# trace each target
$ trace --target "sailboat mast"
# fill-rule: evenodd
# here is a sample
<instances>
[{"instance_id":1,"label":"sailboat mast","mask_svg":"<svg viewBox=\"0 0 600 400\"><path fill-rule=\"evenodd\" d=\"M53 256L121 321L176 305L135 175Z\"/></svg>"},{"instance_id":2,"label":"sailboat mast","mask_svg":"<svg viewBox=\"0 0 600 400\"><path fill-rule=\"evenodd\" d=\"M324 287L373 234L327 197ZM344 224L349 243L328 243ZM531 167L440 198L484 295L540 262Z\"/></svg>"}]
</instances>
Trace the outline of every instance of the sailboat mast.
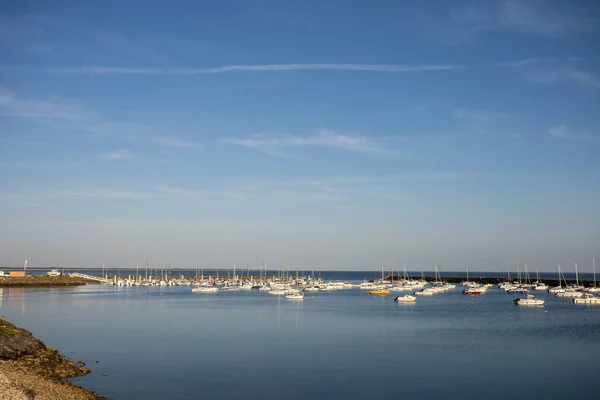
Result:
<instances>
[{"instance_id":1,"label":"sailboat mast","mask_svg":"<svg viewBox=\"0 0 600 400\"><path fill-rule=\"evenodd\" d=\"M560 265L558 262L558 273L559 287L562 288L561 273Z\"/></svg>"},{"instance_id":2,"label":"sailboat mast","mask_svg":"<svg viewBox=\"0 0 600 400\"><path fill-rule=\"evenodd\" d=\"M594 288L596 288L596 274L595 263L595 259L596 258L592 257L593 267L594 283Z\"/></svg>"},{"instance_id":3,"label":"sailboat mast","mask_svg":"<svg viewBox=\"0 0 600 400\"><path fill-rule=\"evenodd\" d=\"M575 263L575 267L576 281L576 285L579 286L578 273L578 266L576 262Z\"/></svg>"}]
</instances>

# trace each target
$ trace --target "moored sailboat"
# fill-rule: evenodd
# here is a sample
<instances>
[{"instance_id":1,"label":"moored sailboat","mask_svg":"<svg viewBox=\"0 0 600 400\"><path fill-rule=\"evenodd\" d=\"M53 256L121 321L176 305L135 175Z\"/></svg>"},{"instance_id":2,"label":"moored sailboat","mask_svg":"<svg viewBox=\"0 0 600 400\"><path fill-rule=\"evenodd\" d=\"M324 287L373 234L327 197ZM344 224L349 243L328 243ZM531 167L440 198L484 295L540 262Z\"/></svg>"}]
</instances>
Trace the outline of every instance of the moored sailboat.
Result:
<instances>
[{"instance_id":1,"label":"moored sailboat","mask_svg":"<svg viewBox=\"0 0 600 400\"><path fill-rule=\"evenodd\" d=\"M594 286L590 288L587 289L588 292L595 293L600 292L600 287L597 286L596 276L595 259L596 258L592 257L593 272L593 276Z\"/></svg>"}]
</instances>

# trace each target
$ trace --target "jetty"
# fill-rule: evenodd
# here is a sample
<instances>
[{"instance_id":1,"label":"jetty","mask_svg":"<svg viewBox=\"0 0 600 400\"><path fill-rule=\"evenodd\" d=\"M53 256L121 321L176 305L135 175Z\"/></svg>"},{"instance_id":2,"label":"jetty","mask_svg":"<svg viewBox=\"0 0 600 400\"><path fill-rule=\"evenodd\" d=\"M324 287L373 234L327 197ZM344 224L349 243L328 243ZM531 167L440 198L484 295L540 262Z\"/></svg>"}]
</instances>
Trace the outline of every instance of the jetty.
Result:
<instances>
[{"instance_id":1,"label":"jetty","mask_svg":"<svg viewBox=\"0 0 600 400\"><path fill-rule=\"evenodd\" d=\"M90 281L92 281L107 284L111 284L112 282L110 279L87 274L77 273L70 273L68 276L70 277L84 279Z\"/></svg>"},{"instance_id":2,"label":"jetty","mask_svg":"<svg viewBox=\"0 0 600 400\"><path fill-rule=\"evenodd\" d=\"M79 277L62 276L54 277L41 275L37 276L21 276L17 277L13 276L0 276L0 287L54 287L77 286L86 285L90 283L97 283L97 281Z\"/></svg>"}]
</instances>

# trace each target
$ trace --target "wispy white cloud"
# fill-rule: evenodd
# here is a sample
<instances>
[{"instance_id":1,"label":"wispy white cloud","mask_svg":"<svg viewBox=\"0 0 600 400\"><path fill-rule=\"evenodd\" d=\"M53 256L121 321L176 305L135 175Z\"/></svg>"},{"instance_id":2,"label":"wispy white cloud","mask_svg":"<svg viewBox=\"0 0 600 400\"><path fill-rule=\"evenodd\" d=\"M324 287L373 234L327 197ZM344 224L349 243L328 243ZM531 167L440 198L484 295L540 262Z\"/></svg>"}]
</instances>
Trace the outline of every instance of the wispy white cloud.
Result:
<instances>
[{"instance_id":1,"label":"wispy white cloud","mask_svg":"<svg viewBox=\"0 0 600 400\"><path fill-rule=\"evenodd\" d=\"M395 151L383 146L375 139L364 136L354 136L343 134L333 131L322 130L311 136L283 135L274 135L268 136L260 135L256 135L246 138L226 138L224 141L231 144L259 150L268 153L281 156L286 154L283 149L293 147L325 147L356 152L368 153L391 154Z\"/></svg>"},{"instance_id":2,"label":"wispy white cloud","mask_svg":"<svg viewBox=\"0 0 600 400\"><path fill-rule=\"evenodd\" d=\"M65 120L74 120L88 117L93 113L81 102L72 100L68 100L58 97L54 97L42 100L38 99L23 98L17 95L13 92L0 86L0 114L17 117L30 118L47 118Z\"/></svg>"},{"instance_id":3,"label":"wispy white cloud","mask_svg":"<svg viewBox=\"0 0 600 400\"><path fill-rule=\"evenodd\" d=\"M600 136L595 136L588 134L584 133L574 132L570 129L569 129L567 125L563 124L561 125L554 126L548 129L548 133L553 137L559 139L565 139L585 141L600 141Z\"/></svg>"},{"instance_id":4,"label":"wispy white cloud","mask_svg":"<svg viewBox=\"0 0 600 400\"><path fill-rule=\"evenodd\" d=\"M382 176L336 176L324 178L295 178L287 180L249 179L222 185L203 187L176 187L165 185L159 185L142 190L103 188L77 188L54 190L45 190L21 193L0 193L0 200L22 204L27 203L33 206L47 206L51 200L60 200L65 202L83 199L99 199L122 201L152 200L156 201L183 202L217 206L228 200L240 205L240 200L249 201L261 200L260 204L272 204L271 201L281 204L314 204L318 203L342 209L365 205L369 207L376 203L365 202L365 200L388 201L403 201L415 194L406 189L405 183L418 181L435 185L439 182L472 181L484 181L502 178L501 174L482 171L420 171Z\"/></svg>"},{"instance_id":5,"label":"wispy white cloud","mask_svg":"<svg viewBox=\"0 0 600 400\"><path fill-rule=\"evenodd\" d=\"M479 181L485 181L501 179L503 175L495 172L479 171L417 171L398 174L394 174L382 176L336 176L327 178L278 180L260 179L250 180L246 183L239 186L239 190L249 193L255 193L271 198L300 199L304 202L324 201L349 205L366 198L384 201L390 200L395 201L405 200L412 195L405 187L410 182L428 182L433 185L438 182Z\"/></svg>"},{"instance_id":6,"label":"wispy white cloud","mask_svg":"<svg viewBox=\"0 0 600 400\"><path fill-rule=\"evenodd\" d=\"M0 85L0 115L21 118L41 119L51 127L89 135L89 137L106 141L120 147L126 143L137 146L151 146L159 149L163 148L176 149L192 149L198 147L199 143L171 135L163 134L168 130L174 132L167 127L154 124L135 122L112 121L83 102L75 99L66 99L58 96L32 97L24 97ZM100 154L102 158L109 160L127 160L137 157L131 149L119 149L108 153ZM27 142L22 140L21 144Z\"/></svg>"},{"instance_id":7,"label":"wispy white cloud","mask_svg":"<svg viewBox=\"0 0 600 400\"><path fill-rule=\"evenodd\" d=\"M427 72L461 70L471 68L515 68L529 65L553 63L561 60L556 58L528 58L525 59L479 65L434 64L412 65L372 64L275 64L253 65L233 65L208 68L149 68L102 66L78 67L30 67L0 66L0 70L17 70L24 72L64 75L137 75L158 76L171 75L175 76L216 74L240 72L275 72L298 71L340 71L363 72L398 73Z\"/></svg>"},{"instance_id":8,"label":"wispy white cloud","mask_svg":"<svg viewBox=\"0 0 600 400\"><path fill-rule=\"evenodd\" d=\"M267 72L290 71L340 71L373 72L403 73L462 69L465 66L444 64L418 65L392 65L370 64L266 64L262 65L233 65L210 68L141 68L100 66L84 67L25 67L3 66L2 70L15 70L49 74L82 75L191 75L216 74L238 72Z\"/></svg>"},{"instance_id":9,"label":"wispy white cloud","mask_svg":"<svg viewBox=\"0 0 600 400\"><path fill-rule=\"evenodd\" d=\"M187 149L198 147L198 143L190 141L179 139L174 137L162 136L158 136L154 138L157 143L166 147L176 148Z\"/></svg>"},{"instance_id":10,"label":"wispy white cloud","mask_svg":"<svg viewBox=\"0 0 600 400\"><path fill-rule=\"evenodd\" d=\"M199 143L174 136L169 136L162 133L169 129L159 125L138 122L118 121L112 121L93 124L87 124L81 128L96 138L103 139L108 139L141 144L146 144L150 143L162 147L170 148L189 149L198 147Z\"/></svg>"},{"instance_id":11,"label":"wispy white cloud","mask_svg":"<svg viewBox=\"0 0 600 400\"><path fill-rule=\"evenodd\" d=\"M480 123L496 121L496 120L510 118L508 113L496 110L474 109L468 109L462 108L460 109L454 109L453 111L454 115L458 118Z\"/></svg>"},{"instance_id":12,"label":"wispy white cloud","mask_svg":"<svg viewBox=\"0 0 600 400\"><path fill-rule=\"evenodd\" d=\"M132 159L136 157L135 153L127 149L119 149L106 153L101 154L101 158L108 160L128 160Z\"/></svg>"},{"instance_id":13,"label":"wispy white cloud","mask_svg":"<svg viewBox=\"0 0 600 400\"><path fill-rule=\"evenodd\" d=\"M564 83L573 83L586 88L596 90L600 90L600 79L593 74L580 68L572 63L567 63L565 64L558 64L543 68L529 68L523 70L523 74L528 81L535 84L551 84L563 82Z\"/></svg>"},{"instance_id":14,"label":"wispy white cloud","mask_svg":"<svg viewBox=\"0 0 600 400\"><path fill-rule=\"evenodd\" d=\"M0 66L0 70L8 71L12 70L27 71L34 73L74 75L111 75L116 74L157 76L215 74L240 72L325 71L341 71L397 73L436 71L448 71L466 69L516 69L531 83L543 83L570 82L596 90L600 89L600 79L575 65L579 59L575 57L565 58L533 58L483 64L467 65L434 64L430 65L389 65L367 64L278 64L256 65L237 65L212 68L140 68L118 67L59 67L61 68ZM14 94L0 88L0 113L9 115L29 117L74 118L79 117L82 111L81 105L68 103L61 99L52 99L52 101L26 100L17 99ZM175 137L171 137L161 134L155 126L143 128L147 131L152 130L156 132L152 140L167 147L182 148L190 148L197 147L197 143ZM92 130L96 132L107 131L102 135L109 135L114 128L125 123L111 123L94 126L87 126L85 130ZM125 133L122 138L133 137L132 133Z\"/></svg>"},{"instance_id":15,"label":"wispy white cloud","mask_svg":"<svg viewBox=\"0 0 600 400\"><path fill-rule=\"evenodd\" d=\"M500 0L500 12L497 17L499 25L508 29L520 29L537 34L548 36L561 36L567 33L590 29L597 29L598 20L594 18L590 18L584 9L579 8L568 2L559 0L539 0L526 2L511 0Z\"/></svg>"},{"instance_id":16,"label":"wispy white cloud","mask_svg":"<svg viewBox=\"0 0 600 400\"><path fill-rule=\"evenodd\" d=\"M546 58L537 58L533 57L519 60L516 60L491 64L492 67L501 68L516 68L537 65L551 64L561 62L565 60L558 58L554 57ZM577 60L577 58L570 58L567 60Z\"/></svg>"},{"instance_id":17,"label":"wispy white cloud","mask_svg":"<svg viewBox=\"0 0 600 400\"><path fill-rule=\"evenodd\" d=\"M100 29L92 31L92 38L104 48L121 56L130 56L141 62L147 62L165 64L169 65L171 60L151 48L152 43L140 43L135 39L123 33L104 29Z\"/></svg>"},{"instance_id":18,"label":"wispy white cloud","mask_svg":"<svg viewBox=\"0 0 600 400\"><path fill-rule=\"evenodd\" d=\"M192 198L197 199L209 197L219 197L240 200L245 199L243 200L257 199L261 197L258 193L250 193L250 192L238 189L200 189L178 188L167 186L157 186L156 191L166 197L179 198Z\"/></svg>"},{"instance_id":19,"label":"wispy white cloud","mask_svg":"<svg viewBox=\"0 0 600 400\"><path fill-rule=\"evenodd\" d=\"M571 70L565 77L570 80L578 83L586 87L598 90L600 90L600 80L595 76L589 72L580 70Z\"/></svg>"},{"instance_id":20,"label":"wispy white cloud","mask_svg":"<svg viewBox=\"0 0 600 400\"><path fill-rule=\"evenodd\" d=\"M54 45L48 41L48 32L47 27L54 22L49 16L40 14L30 14L0 13L0 46L19 52L46 55L54 52Z\"/></svg>"},{"instance_id":21,"label":"wispy white cloud","mask_svg":"<svg viewBox=\"0 0 600 400\"><path fill-rule=\"evenodd\" d=\"M534 0L528 1L498 0L447 2L447 8L423 9L412 19L416 29L435 39L451 45L457 45L469 42L475 37L488 32L509 32L518 34L535 35L547 37L557 37L580 31L598 29L598 19L590 17L591 13L581 5L576 5L566 1L558 0Z\"/></svg>"},{"instance_id":22,"label":"wispy white cloud","mask_svg":"<svg viewBox=\"0 0 600 400\"><path fill-rule=\"evenodd\" d=\"M164 198L165 196L157 192L141 192L125 190L103 189L83 188L81 189L52 190L34 194L49 199L55 198L64 199L88 198L101 199L130 200L143 200Z\"/></svg>"}]
</instances>

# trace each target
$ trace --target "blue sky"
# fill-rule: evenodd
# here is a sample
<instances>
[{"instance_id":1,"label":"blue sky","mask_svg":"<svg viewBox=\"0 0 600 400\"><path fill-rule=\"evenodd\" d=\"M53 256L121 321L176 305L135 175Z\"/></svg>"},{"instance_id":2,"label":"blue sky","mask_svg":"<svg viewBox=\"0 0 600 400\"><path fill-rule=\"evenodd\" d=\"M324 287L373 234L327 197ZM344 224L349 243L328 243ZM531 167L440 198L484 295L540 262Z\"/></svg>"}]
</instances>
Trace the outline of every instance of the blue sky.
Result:
<instances>
[{"instance_id":1,"label":"blue sky","mask_svg":"<svg viewBox=\"0 0 600 400\"><path fill-rule=\"evenodd\" d=\"M335 269L424 268L487 270L515 269L522 263L552 271L557 263L591 270L591 256L600 254L600 52L600 6L594 1L489 1L177 1L161 4L138 2L23 1L0 5L0 264L18 266L27 258L32 266L59 265L61 253L68 255L71 266L132 266L147 259L152 265L226 267L288 264L295 268Z\"/></svg>"}]
</instances>

